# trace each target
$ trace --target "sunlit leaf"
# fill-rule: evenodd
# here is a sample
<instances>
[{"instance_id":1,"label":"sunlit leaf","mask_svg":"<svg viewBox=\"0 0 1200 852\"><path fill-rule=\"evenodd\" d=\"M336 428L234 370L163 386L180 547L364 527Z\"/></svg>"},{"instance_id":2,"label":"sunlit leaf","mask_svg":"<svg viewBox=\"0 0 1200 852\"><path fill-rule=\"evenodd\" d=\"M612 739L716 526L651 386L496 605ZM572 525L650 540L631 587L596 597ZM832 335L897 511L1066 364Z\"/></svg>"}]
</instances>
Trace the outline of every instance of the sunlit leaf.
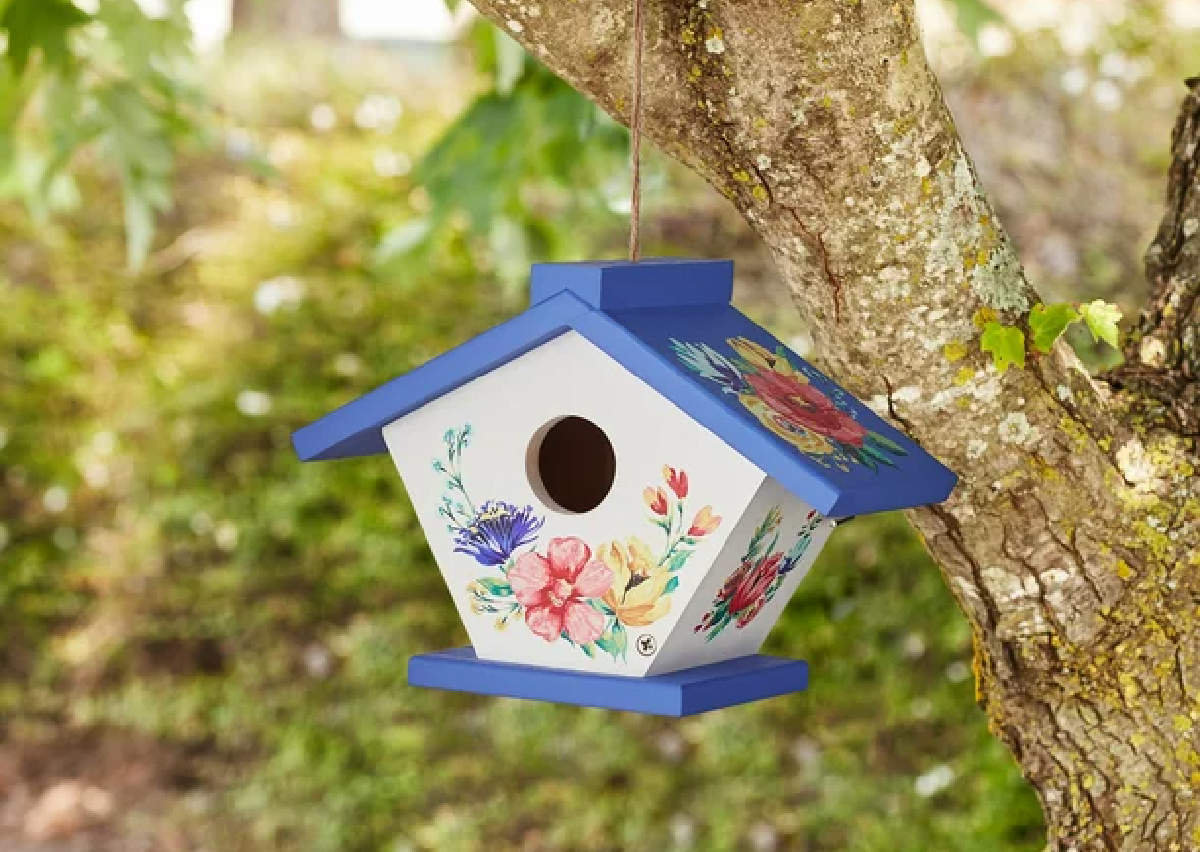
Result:
<instances>
[{"instance_id":1,"label":"sunlit leaf","mask_svg":"<svg viewBox=\"0 0 1200 852\"><path fill-rule=\"evenodd\" d=\"M1055 343L1070 325L1080 319L1080 313L1070 304L1061 303L1050 305L1038 304L1031 311L1029 321L1033 344L1037 350L1043 353L1049 353Z\"/></svg>"},{"instance_id":2,"label":"sunlit leaf","mask_svg":"<svg viewBox=\"0 0 1200 852\"><path fill-rule=\"evenodd\" d=\"M91 20L88 14L68 0L11 0L0 16L0 28L7 36L7 58L17 73L23 73L34 50L40 51L46 62L52 66L63 67L73 60L68 44L68 36L71 30Z\"/></svg>"},{"instance_id":3,"label":"sunlit leaf","mask_svg":"<svg viewBox=\"0 0 1200 852\"><path fill-rule=\"evenodd\" d=\"M1013 364L1021 368L1025 367L1025 336L1021 329L992 321L985 325L981 341L981 350L992 354L994 364L1002 374Z\"/></svg>"},{"instance_id":4,"label":"sunlit leaf","mask_svg":"<svg viewBox=\"0 0 1200 852\"><path fill-rule=\"evenodd\" d=\"M1118 324L1122 316L1120 308L1114 304L1100 300L1096 300L1080 306L1080 312L1084 321L1096 340L1105 342L1114 348L1119 348L1119 331Z\"/></svg>"}]
</instances>

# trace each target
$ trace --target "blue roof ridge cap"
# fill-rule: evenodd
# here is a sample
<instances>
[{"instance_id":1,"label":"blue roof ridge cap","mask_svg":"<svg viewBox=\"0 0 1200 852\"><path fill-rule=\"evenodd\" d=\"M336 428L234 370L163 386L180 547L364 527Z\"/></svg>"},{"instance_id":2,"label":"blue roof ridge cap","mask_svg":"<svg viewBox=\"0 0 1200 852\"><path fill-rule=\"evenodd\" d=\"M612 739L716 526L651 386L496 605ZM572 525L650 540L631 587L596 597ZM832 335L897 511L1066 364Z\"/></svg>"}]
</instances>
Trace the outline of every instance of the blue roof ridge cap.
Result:
<instances>
[{"instance_id":1,"label":"blue roof ridge cap","mask_svg":"<svg viewBox=\"0 0 1200 852\"><path fill-rule=\"evenodd\" d=\"M708 305L730 305L733 292L733 261L684 258L655 258L634 262L624 261L536 264L531 269L530 305L536 305L559 293L569 292L593 308L608 311L654 308L678 308Z\"/></svg>"}]
</instances>

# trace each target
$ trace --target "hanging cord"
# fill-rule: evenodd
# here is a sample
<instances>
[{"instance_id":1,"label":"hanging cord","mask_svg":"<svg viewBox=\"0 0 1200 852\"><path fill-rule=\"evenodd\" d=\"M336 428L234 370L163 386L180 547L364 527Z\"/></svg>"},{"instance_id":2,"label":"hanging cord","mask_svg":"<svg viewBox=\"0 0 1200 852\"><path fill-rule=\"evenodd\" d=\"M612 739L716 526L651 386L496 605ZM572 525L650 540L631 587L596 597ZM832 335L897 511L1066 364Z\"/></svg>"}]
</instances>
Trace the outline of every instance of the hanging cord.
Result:
<instances>
[{"instance_id":1,"label":"hanging cord","mask_svg":"<svg viewBox=\"0 0 1200 852\"><path fill-rule=\"evenodd\" d=\"M644 25L643 0L634 0L633 19L634 39L632 76L633 80L632 105L630 125L631 135L631 178L629 256L631 263L640 260L641 248L641 155Z\"/></svg>"}]
</instances>

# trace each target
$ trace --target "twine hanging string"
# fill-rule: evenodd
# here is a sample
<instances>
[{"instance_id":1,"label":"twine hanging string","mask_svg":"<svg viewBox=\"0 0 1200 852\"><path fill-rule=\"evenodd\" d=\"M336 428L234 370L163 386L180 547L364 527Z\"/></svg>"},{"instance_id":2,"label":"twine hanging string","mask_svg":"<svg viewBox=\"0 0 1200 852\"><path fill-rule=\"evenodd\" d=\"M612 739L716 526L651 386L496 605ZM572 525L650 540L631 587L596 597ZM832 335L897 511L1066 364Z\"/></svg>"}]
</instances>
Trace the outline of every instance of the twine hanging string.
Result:
<instances>
[{"instance_id":1,"label":"twine hanging string","mask_svg":"<svg viewBox=\"0 0 1200 852\"><path fill-rule=\"evenodd\" d=\"M631 262L636 262L640 259L641 249L641 155L643 67L644 21L643 0L633 0L633 22L634 38L632 78L633 82L631 118L630 122L631 138L631 183L629 257Z\"/></svg>"}]
</instances>

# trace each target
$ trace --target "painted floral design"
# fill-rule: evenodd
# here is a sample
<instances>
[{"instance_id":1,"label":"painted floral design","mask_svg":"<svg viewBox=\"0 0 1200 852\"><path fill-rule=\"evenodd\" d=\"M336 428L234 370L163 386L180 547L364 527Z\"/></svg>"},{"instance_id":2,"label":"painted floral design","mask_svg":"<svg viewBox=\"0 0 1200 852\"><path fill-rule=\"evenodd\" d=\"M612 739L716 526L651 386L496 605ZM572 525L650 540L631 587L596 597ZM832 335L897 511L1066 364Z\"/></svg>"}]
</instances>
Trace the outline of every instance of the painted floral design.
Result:
<instances>
[{"instance_id":1,"label":"painted floral design","mask_svg":"<svg viewBox=\"0 0 1200 852\"><path fill-rule=\"evenodd\" d=\"M613 570L603 562L593 559L589 546L578 537L552 538L545 557L533 552L522 555L508 572L509 581L517 600L525 609L525 620L531 631L550 642L556 640L562 635L581 645L595 641L604 634L605 618L601 610L591 605L591 599L609 593L613 580Z\"/></svg>"},{"instance_id":2,"label":"painted floral design","mask_svg":"<svg viewBox=\"0 0 1200 852\"><path fill-rule=\"evenodd\" d=\"M446 488L439 514L448 520L448 529L455 538L455 552L469 554L481 565L493 567L505 564L518 549L535 541L545 520L535 516L532 506L519 507L511 503L500 501L486 501L478 510L468 495L463 482L461 466L463 452L470 444L471 428L469 424L458 430L448 430L443 437L447 447L447 461L435 460L432 468L447 478Z\"/></svg>"},{"instance_id":3,"label":"painted floral design","mask_svg":"<svg viewBox=\"0 0 1200 852\"><path fill-rule=\"evenodd\" d=\"M820 374L807 365L794 366L782 345L774 352L745 337L727 338L732 355L727 355L704 343L689 343L671 339L671 345L676 355L687 368L718 385L723 392L732 395L769 430L820 464L848 471L853 463L878 472L881 465L896 467L895 457L907 455L905 450L887 437L868 429L855 418L847 395L836 389L831 399L811 381Z\"/></svg>"},{"instance_id":4,"label":"painted floral design","mask_svg":"<svg viewBox=\"0 0 1200 852\"><path fill-rule=\"evenodd\" d=\"M463 453L470 443L471 426L445 432L446 459L434 461L433 469L445 477L445 493L438 513L445 518L457 552L469 556L480 566L498 571L498 576L480 576L467 586L473 613L496 615L496 629L504 629L514 620L523 620L531 632L548 642L567 641L591 657L602 651L621 661L627 658L628 628L649 626L669 613L672 593L679 587L679 574L703 539L720 527L721 519L706 505L690 517L685 505L690 485L686 471L664 465L662 484L647 487L643 494L651 525L666 537L660 552L637 536L602 544L594 549L577 536L551 538L543 551L536 545L546 519L537 515L532 506L491 499L477 508L467 491L462 472Z\"/></svg>"},{"instance_id":5,"label":"painted floral design","mask_svg":"<svg viewBox=\"0 0 1200 852\"><path fill-rule=\"evenodd\" d=\"M779 528L783 520L780 506L774 506L756 530L738 567L727 579L715 597L710 609L695 627L693 632L704 633L707 641L711 641L732 624L737 630L750 624L774 597L789 575L801 561L809 548L814 534L823 519L817 512L810 511L793 545L785 552L779 549Z\"/></svg>"}]
</instances>

